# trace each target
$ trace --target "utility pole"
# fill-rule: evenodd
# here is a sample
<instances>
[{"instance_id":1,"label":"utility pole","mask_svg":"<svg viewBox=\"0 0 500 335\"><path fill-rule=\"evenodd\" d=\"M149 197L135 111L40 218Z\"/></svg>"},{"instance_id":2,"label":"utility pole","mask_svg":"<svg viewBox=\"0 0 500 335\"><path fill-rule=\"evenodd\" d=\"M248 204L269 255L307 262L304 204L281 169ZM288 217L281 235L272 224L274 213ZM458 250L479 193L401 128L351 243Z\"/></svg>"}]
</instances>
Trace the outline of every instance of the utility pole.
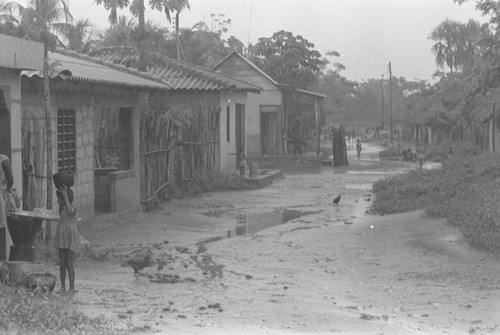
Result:
<instances>
[{"instance_id":1,"label":"utility pole","mask_svg":"<svg viewBox=\"0 0 500 335\"><path fill-rule=\"evenodd\" d=\"M385 106L384 91L384 76L382 73L381 79L381 83L382 83L381 87L382 99L382 107L381 124L381 128L384 129L384 110Z\"/></svg>"},{"instance_id":2,"label":"utility pole","mask_svg":"<svg viewBox=\"0 0 500 335\"><path fill-rule=\"evenodd\" d=\"M492 151L495 151L496 147L495 149L495 126L496 128L495 121L495 111L496 103L493 103L492 116Z\"/></svg>"},{"instance_id":3,"label":"utility pole","mask_svg":"<svg viewBox=\"0 0 500 335\"><path fill-rule=\"evenodd\" d=\"M390 110L390 143L393 144L393 117L392 98L392 75L391 62L389 62L389 90Z\"/></svg>"}]
</instances>

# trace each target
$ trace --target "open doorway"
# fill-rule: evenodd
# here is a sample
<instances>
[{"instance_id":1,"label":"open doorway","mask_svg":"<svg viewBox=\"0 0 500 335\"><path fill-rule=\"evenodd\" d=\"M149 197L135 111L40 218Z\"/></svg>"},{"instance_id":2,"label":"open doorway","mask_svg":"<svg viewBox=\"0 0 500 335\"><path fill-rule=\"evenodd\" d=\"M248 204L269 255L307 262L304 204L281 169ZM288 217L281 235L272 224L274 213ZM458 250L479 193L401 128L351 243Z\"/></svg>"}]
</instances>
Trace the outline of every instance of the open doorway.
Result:
<instances>
[{"instance_id":1,"label":"open doorway","mask_svg":"<svg viewBox=\"0 0 500 335\"><path fill-rule=\"evenodd\" d=\"M267 106L260 106L260 120L261 154L279 154L279 141L278 124L279 126L278 118L278 114L279 106L273 105Z\"/></svg>"},{"instance_id":2,"label":"open doorway","mask_svg":"<svg viewBox=\"0 0 500 335\"><path fill-rule=\"evenodd\" d=\"M246 121L245 104L236 104L235 124L236 152L239 152L241 147L246 154ZM236 155L236 167L239 164L238 159L238 155Z\"/></svg>"},{"instance_id":3,"label":"open doorway","mask_svg":"<svg viewBox=\"0 0 500 335\"><path fill-rule=\"evenodd\" d=\"M11 158L11 139L10 118L10 114L8 106L8 102L5 97L4 90L0 88L0 154L3 154Z\"/></svg>"}]
</instances>

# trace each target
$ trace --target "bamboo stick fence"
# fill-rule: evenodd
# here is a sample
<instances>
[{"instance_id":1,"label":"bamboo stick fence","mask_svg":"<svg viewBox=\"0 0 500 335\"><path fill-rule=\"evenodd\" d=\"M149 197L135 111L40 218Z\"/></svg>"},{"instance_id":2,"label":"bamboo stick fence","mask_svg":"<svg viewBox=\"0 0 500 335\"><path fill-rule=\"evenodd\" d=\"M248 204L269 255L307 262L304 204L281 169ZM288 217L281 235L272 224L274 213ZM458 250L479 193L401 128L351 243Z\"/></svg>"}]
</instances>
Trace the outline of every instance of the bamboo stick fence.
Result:
<instances>
[{"instance_id":1,"label":"bamboo stick fence","mask_svg":"<svg viewBox=\"0 0 500 335\"><path fill-rule=\"evenodd\" d=\"M215 172L220 170L220 107L201 106L195 109L190 109L184 106L151 106L142 114L140 123L141 181L141 203L144 210L149 210L155 206L158 201L172 198L177 189L187 189L191 181L201 175L205 175L210 171Z\"/></svg>"}]
</instances>

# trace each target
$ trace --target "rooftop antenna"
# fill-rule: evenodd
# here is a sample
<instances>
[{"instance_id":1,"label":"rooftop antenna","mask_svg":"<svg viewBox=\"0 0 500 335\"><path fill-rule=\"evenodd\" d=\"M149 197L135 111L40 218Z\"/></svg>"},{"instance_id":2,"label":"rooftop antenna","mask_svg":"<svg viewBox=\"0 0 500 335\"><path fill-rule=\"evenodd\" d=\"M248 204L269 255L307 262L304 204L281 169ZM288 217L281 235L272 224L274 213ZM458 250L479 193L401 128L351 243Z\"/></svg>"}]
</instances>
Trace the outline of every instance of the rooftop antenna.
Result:
<instances>
[{"instance_id":1,"label":"rooftop antenna","mask_svg":"<svg viewBox=\"0 0 500 335\"><path fill-rule=\"evenodd\" d=\"M253 6L253 0L251 0L250 11L249 21L247 37L247 51L249 47L249 42L251 27L252 20Z\"/></svg>"}]
</instances>

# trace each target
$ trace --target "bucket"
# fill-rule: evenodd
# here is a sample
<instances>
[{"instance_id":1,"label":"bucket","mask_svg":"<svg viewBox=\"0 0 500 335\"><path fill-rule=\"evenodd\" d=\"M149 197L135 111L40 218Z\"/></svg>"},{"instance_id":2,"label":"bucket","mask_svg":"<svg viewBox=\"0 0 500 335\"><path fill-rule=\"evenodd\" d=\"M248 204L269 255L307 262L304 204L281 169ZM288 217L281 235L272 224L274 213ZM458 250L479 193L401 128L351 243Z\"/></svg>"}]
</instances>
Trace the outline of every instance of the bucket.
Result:
<instances>
[{"instance_id":1,"label":"bucket","mask_svg":"<svg viewBox=\"0 0 500 335\"><path fill-rule=\"evenodd\" d=\"M7 261L7 267L9 271L10 280L14 283L25 283L25 278L27 274L34 273L43 273L45 270L45 265L33 262L19 261Z\"/></svg>"},{"instance_id":2,"label":"bucket","mask_svg":"<svg viewBox=\"0 0 500 335\"><path fill-rule=\"evenodd\" d=\"M259 175L259 173L258 162L251 162L249 165L249 174L250 178L253 178Z\"/></svg>"},{"instance_id":3,"label":"bucket","mask_svg":"<svg viewBox=\"0 0 500 335\"><path fill-rule=\"evenodd\" d=\"M53 175L53 181L56 188L60 188L61 186L65 185L69 187L73 186L75 181L73 172L69 170L63 170Z\"/></svg>"}]
</instances>

